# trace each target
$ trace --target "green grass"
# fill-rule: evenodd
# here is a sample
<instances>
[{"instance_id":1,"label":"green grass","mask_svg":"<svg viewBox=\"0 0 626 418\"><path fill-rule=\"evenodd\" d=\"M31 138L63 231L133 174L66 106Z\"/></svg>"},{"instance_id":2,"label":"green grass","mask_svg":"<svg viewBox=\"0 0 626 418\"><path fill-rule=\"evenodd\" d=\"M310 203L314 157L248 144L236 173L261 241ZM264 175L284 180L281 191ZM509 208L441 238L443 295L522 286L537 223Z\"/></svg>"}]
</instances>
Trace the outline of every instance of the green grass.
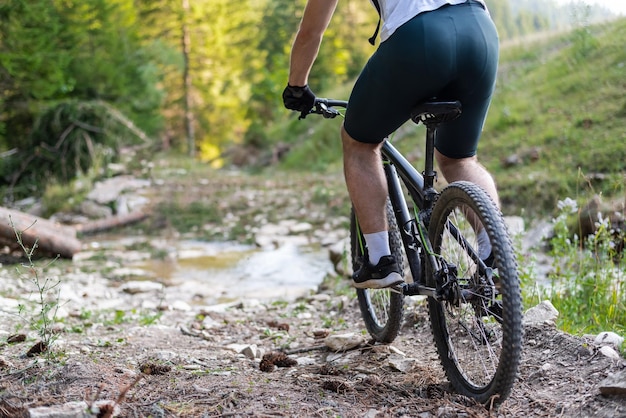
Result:
<instances>
[{"instance_id":1,"label":"green grass","mask_svg":"<svg viewBox=\"0 0 626 418\"><path fill-rule=\"evenodd\" d=\"M560 313L557 324L560 329L574 334L597 333L603 331L613 331L623 336L626 331L626 261L623 251L626 235L613 230L607 219L598 218L596 232L582 239L571 232L570 221L572 214L579 214L577 203L570 198L558 203L560 213L553 221L554 233L549 243L552 263L548 275L549 283L537 284L534 259L524 260L520 263L524 294L524 305L528 308L548 298Z\"/></svg>"},{"instance_id":2,"label":"green grass","mask_svg":"<svg viewBox=\"0 0 626 418\"><path fill-rule=\"evenodd\" d=\"M480 149L480 158L497 179L505 211L514 212L524 207L530 214L552 213L557 201L568 196L602 192L608 196L616 194L614 178L623 176L626 171L626 67L626 50L623 46L626 38L626 18L609 24L590 28L580 28L572 32L543 40L539 43L523 44L503 50L497 90L486 125ZM580 189L579 171L593 179L586 188ZM507 164L506 159L514 154L518 156L518 164Z\"/></svg>"}]
</instances>

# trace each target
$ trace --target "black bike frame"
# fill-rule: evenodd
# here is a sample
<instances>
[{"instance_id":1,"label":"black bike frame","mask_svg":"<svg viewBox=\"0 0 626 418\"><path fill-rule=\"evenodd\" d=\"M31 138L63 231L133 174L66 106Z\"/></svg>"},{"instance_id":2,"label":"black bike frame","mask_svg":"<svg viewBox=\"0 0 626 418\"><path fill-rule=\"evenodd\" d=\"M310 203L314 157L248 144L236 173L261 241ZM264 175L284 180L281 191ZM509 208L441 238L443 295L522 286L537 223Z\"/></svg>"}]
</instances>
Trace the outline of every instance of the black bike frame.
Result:
<instances>
[{"instance_id":1,"label":"black bike frame","mask_svg":"<svg viewBox=\"0 0 626 418\"><path fill-rule=\"evenodd\" d=\"M387 180L390 200L406 251L406 255L413 279L413 283L404 286L403 291L404 295L424 295L439 298L439 294L435 288L424 286L422 262L430 263L433 272L439 271L439 263L433 252L429 241L426 236L427 232L424 226L424 219L419 218L427 214L432 207L433 197L436 193L431 184L429 188L424 178L389 141L384 141L381 152L383 156L384 168ZM409 213L401 183L400 177L407 188L408 193L417 206L414 214ZM430 164L426 162L426 172L431 176L430 181L435 178L431 160Z\"/></svg>"}]
</instances>

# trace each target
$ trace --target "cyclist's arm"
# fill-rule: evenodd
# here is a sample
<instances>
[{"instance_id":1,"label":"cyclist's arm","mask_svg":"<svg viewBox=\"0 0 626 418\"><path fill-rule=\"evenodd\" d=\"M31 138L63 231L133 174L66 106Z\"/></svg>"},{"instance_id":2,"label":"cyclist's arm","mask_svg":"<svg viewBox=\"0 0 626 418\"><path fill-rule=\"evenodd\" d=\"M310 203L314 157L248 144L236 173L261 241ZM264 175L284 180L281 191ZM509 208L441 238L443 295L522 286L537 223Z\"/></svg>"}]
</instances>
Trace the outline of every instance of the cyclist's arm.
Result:
<instances>
[{"instance_id":1,"label":"cyclist's arm","mask_svg":"<svg viewBox=\"0 0 626 418\"><path fill-rule=\"evenodd\" d=\"M309 0L305 8L300 26L295 38L291 53L290 63L289 84L293 86L304 86L308 84L308 79L310 71L317 56L324 32L328 26L337 4L338 0Z\"/></svg>"}]
</instances>

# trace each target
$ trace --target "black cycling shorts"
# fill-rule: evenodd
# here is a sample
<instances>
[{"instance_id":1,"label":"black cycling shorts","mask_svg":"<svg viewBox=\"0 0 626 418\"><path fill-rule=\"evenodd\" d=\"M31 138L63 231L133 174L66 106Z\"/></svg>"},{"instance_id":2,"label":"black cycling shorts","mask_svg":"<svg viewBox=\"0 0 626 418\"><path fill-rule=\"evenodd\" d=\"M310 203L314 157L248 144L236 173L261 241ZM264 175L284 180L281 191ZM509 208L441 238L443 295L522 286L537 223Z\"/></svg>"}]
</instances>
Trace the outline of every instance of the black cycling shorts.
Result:
<instances>
[{"instance_id":1,"label":"black cycling shorts","mask_svg":"<svg viewBox=\"0 0 626 418\"><path fill-rule=\"evenodd\" d=\"M486 10L477 2L469 1L459 5L443 7L434 11L419 14L396 30L389 39L382 43L363 69L356 82L349 100L344 126L348 134L357 141L367 143L378 143L410 119L410 112L415 105L434 97L447 100L459 100L462 104L462 115L457 119L438 127L435 146L444 155L451 158L462 158L474 156L495 86L499 51L497 30Z\"/></svg>"}]
</instances>

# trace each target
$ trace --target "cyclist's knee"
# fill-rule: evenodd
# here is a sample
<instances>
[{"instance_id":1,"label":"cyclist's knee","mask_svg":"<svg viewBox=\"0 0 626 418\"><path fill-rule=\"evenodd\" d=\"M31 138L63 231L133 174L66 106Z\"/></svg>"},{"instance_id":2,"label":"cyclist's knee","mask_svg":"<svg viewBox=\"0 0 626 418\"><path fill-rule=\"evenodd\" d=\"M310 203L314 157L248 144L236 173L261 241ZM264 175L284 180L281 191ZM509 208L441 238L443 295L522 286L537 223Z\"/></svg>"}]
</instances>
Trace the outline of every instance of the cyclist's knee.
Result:
<instances>
[{"instance_id":1,"label":"cyclist's knee","mask_svg":"<svg viewBox=\"0 0 626 418\"><path fill-rule=\"evenodd\" d=\"M341 136L344 152L356 151L374 151L380 148L381 144L376 144L361 142L355 139L347 132L342 123L341 130Z\"/></svg>"}]
</instances>

